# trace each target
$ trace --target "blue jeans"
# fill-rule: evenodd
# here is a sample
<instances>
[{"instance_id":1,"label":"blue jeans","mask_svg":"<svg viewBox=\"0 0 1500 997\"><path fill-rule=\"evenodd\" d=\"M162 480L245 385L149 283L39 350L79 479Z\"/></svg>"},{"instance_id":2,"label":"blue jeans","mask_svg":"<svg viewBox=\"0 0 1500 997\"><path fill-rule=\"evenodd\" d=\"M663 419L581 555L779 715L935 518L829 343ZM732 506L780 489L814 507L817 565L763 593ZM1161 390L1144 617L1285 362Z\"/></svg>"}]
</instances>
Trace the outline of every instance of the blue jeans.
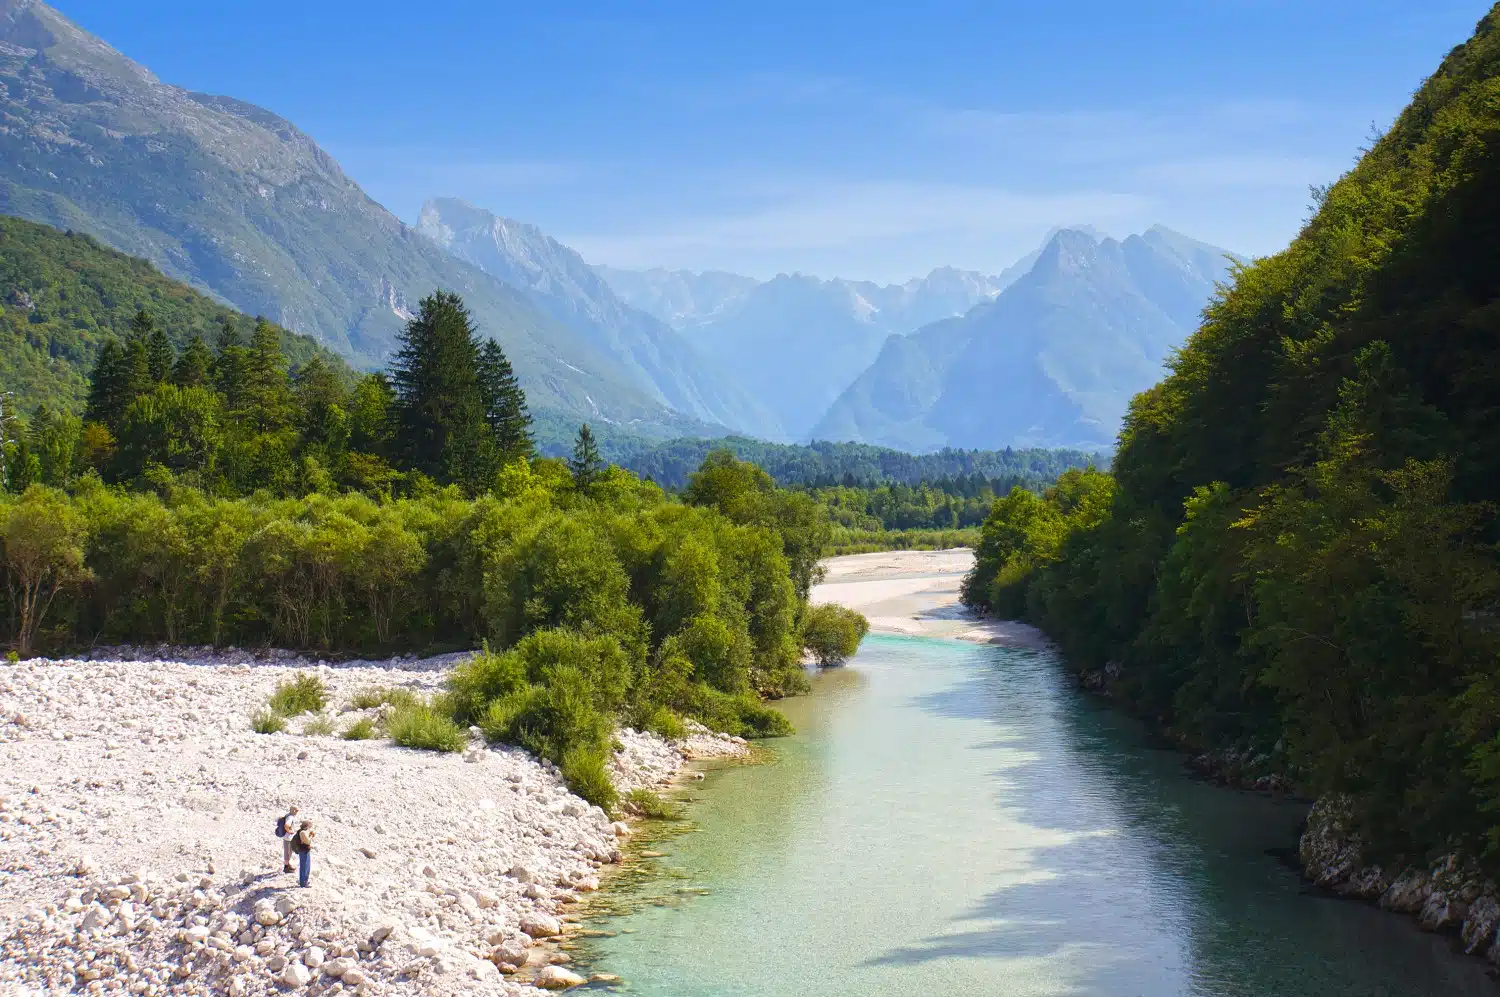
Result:
<instances>
[{"instance_id":1,"label":"blue jeans","mask_svg":"<svg viewBox=\"0 0 1500 997\"><path fill-rule=\"evenodd\" d=\"M299 862L298 879L299 887L305 887L309 886L311 854L309 849L298 854Z\"/></svg>"}]
</instances>

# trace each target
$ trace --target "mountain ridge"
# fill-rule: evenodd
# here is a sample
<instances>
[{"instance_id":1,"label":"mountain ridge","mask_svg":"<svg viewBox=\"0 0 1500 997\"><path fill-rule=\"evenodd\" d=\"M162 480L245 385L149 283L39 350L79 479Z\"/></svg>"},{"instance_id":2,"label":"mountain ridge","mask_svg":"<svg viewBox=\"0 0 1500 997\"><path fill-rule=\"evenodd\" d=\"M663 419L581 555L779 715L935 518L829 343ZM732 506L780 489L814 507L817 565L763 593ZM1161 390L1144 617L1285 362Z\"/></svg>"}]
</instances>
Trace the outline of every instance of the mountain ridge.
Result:
<instances>
[{"instance_id":1,"label":"mountain ridge","mask_svg":"<svg viewBox=\"0 0 1500 997\"><path fill-rule=\"evenodd\" d=\"M814 438L851 441L922 450L938 447L1051 446L1090 448L1110 446L1130 396L1159 377L1162 362L1196 325L1197 317L1230 267L1233 255L1157 225L1120 240L1077 229L1058 229L1037 253L1031 267L993 300L979 305L961 318L941 321L884 342L879 355L834 402L812 430Z\"/></svg>"},{"instance_id":2,"label":"mountain ridge","mask_svg":"<svg viewBox=\"0 0 1500 997\"><path fill-rule=\"evenodd\" d=\"M500 216L457 198L432 198L423 204L416 230L461 259L521 290L532 302L555 319L583 333L599 349L617 361L636 386L677 411L713 423L761 435L775 435L781 431L776 418L710 362L676 330L647 313L627 305L582 257L532 224Z\"/></svg>"}]
</instances>

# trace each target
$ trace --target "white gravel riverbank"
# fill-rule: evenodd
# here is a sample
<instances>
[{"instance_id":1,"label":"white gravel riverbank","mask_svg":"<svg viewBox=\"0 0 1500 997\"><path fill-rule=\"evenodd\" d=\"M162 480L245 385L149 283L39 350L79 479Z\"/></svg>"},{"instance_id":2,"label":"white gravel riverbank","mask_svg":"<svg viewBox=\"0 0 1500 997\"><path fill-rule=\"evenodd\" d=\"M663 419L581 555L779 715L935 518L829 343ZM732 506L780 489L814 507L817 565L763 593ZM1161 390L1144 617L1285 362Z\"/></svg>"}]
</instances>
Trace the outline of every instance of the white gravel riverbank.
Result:
<instances>
[{"instance_id":1,"label":"white gravel riverbank","mask_svg":"<svg viewBox=\"0 0 1500 997\"><path fill-rule=\"evenodd\" d=\"M565 955L541 941L568 931L567 912L579 893L596 889L600 866L620 860L616 840L629 829L567 791L554 768L516 749L487 747L476 739L462 755L403 750L384 740L352 741L301 733L255 734L248 719L281 680L315 666L331 690L331 715L363 687L397 685L428 693L439 686L456 656L318 666L230 654L177 660L31 661L0 665L0 995L66 992L224 994L318 993L405 994L536 993L526 982L541 974L565 984L569 974L542 968ZM702 732L675 746L649 734L620 730L611 772L621 789L668 784L688 758L744 754L744 742ZM310 889L297 889L294 874L283 874L274 821L293 802L318 830Z\"/></svg>"}]
</instances>

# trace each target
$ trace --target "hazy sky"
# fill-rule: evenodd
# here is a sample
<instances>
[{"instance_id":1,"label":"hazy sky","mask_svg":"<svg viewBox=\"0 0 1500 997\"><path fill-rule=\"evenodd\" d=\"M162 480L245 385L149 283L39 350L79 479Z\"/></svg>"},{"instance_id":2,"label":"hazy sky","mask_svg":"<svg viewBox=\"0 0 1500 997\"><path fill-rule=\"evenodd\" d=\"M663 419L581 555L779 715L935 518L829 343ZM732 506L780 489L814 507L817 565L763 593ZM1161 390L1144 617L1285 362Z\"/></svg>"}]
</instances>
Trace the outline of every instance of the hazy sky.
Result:
<instances>
[{"instance_id":1,"label":"hazy sky","mask_svg":"<svg viewBox=\"0 0 1500 997\"><path fill-rule=\"evenodd\" d=\"M1057 224L1088 223L1118 234L1159 222L1238 252L1262 254L1282 247L1307 215L1308 185L1330 181L1350 166L1375 126L1385 127L1448 49L1466 39L1490 0L1097 0L971 3L802 2L607 4L352 0L260 0L253 4L174 0L55 0L61 11L174 84L251 100L287 117L319 141L373 197L410 222L428 196L451 195L538 225L599 263L729 269L762 277L791 271L886 280L905 278L943 264L998 272Z\"/></svg>"}]
</instances>

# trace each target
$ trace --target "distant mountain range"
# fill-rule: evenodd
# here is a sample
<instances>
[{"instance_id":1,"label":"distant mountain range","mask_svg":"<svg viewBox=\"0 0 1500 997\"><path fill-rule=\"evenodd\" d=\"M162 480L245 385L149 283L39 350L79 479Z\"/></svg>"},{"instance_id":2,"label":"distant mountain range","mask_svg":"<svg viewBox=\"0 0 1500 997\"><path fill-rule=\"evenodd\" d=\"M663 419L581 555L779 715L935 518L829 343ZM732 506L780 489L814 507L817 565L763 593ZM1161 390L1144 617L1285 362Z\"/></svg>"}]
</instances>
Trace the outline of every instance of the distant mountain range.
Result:
<instances>
[{"instance_id":1,"label":"distant mountain range","mask_svg":"<svg viewBox=\"0 0 1500 997\"><path fill-rule=\"evenodd\" d=\"M761 437L779 438L783 431L777 417L736 381L713 364L681 334L660 319L625 303L579 254L544 234L535 226L494 215L455 198L430 199L421 210L417 230L463 260L517 288L550 317L584 334L634 385L664 405L704 421L737 428Z\"/></svg>"},{"instance_id":2,"label":"distant mountain range","mask_svg":"<svg viewBox=\"0 0 1500 997\"><path fill-rule=\"evenodd\" d=\"M934 320L964 314L973 306L994 297L1005 287L1005 279L946 267L898 285L784 274L764 282L722 273L695 274L679 271L630 272L605 268L601 271L625 300L676 324L684 336L724 369L731 370L748 391L778 415L787 439L805 439L842 390L873 361L886 339L892 334L909 332Z\"/></svg>"},{"instance_id":3,"label":"distant mountain range","mask_svg":"<svg viewBox=\"0 0 1500 997\"><path fill-rule=\"evenodd\" d=\"M921 452L942 447L1044 446L1092 449L1112 445L1130 397L1161 379L1163 362L1197 325L1199 314L1232 264L1231 254L1158 226L1119 242L1090 231L1060 230L1048 240L1029 269L993 300L962 315L886 340L874 362L844 391L809 433L813 438L864 442Z\"/></svg>"},{"instance_id":4,"label":"distant mountain range","mask_svg":"<svg viewBox=\"0 0 1500 997\"><path fill-rule=\"evenodd\" d=\"M720 436L731 430L775 441L831 439L926 451L946 446L1109 446L1128 397L1158 379L1162 360L1186 336L1226 268L1224 252L1160 228L1117 242L1088 229L1066 229L998 276L944 267L899 285L785 274L764 281L728 273L591 267L578 254L536 228L446 197L429 201L411 228L367 196L312 139L270 111L227 97L196 93L166 84L38 0L0 0L0 213L86 232L243 312L264 315L366 367L383 366L419 299L439 287L461 293L482 332L506 347L545 433L562 440L584 419L605 426L609 438Z\"/></svg>"}]
</instances>

